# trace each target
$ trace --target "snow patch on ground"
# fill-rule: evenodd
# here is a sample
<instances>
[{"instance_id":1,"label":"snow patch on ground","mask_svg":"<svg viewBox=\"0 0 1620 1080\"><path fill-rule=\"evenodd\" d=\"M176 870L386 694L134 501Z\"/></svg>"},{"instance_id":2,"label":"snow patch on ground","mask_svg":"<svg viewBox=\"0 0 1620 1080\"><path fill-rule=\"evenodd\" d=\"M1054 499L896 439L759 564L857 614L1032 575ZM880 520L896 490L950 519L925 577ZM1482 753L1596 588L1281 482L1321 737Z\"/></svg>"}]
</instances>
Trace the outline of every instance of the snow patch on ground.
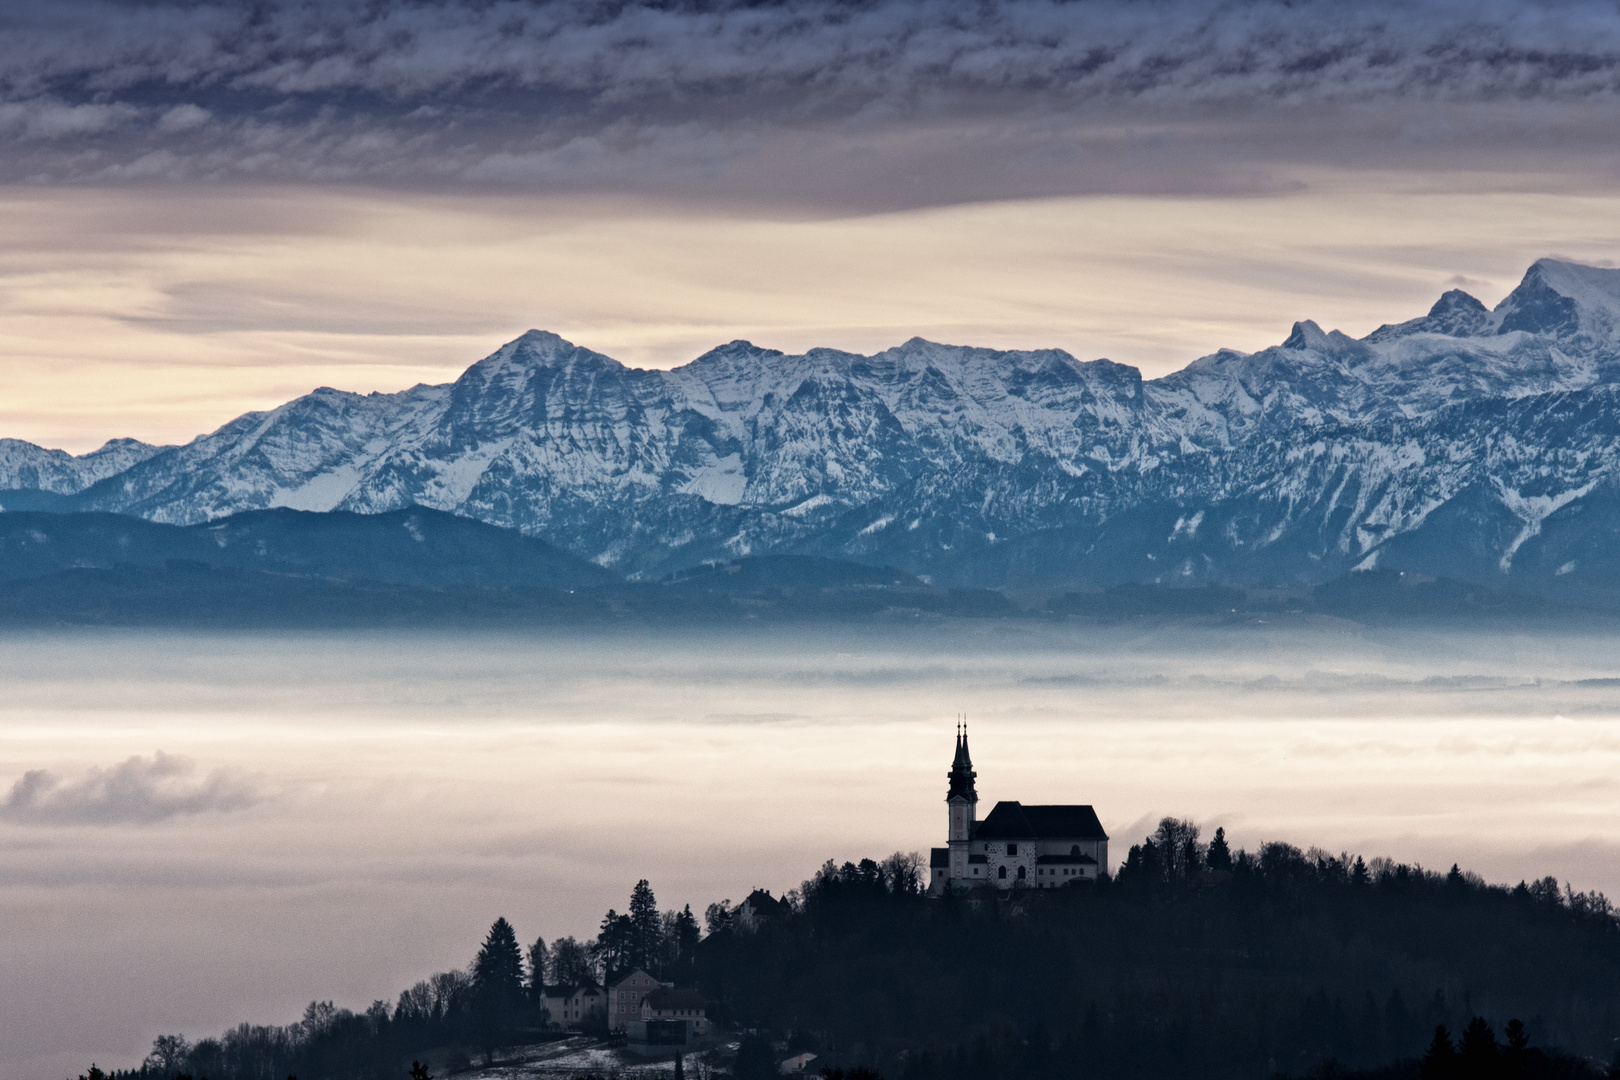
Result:
<instances>
[{"instance_id":1,"label":"snow patch on ground","mask_svg":"<svg viewBox=\"0 0 1620 1080\"><path fill-rule=\"evenodd\" d=\"M650 1059L583 1037L574 1037L554 1042L514 1048L502 1052L495 1065L450 1074L450 1080L571 1080L584 1076L641 1080L656 1080L674 1075L672 1056ZM716 1059L735 1052L736 1044L684 1055L684 1074L691 1080L707 1080L714 1075Z\"/></svg>"}]
</instances>

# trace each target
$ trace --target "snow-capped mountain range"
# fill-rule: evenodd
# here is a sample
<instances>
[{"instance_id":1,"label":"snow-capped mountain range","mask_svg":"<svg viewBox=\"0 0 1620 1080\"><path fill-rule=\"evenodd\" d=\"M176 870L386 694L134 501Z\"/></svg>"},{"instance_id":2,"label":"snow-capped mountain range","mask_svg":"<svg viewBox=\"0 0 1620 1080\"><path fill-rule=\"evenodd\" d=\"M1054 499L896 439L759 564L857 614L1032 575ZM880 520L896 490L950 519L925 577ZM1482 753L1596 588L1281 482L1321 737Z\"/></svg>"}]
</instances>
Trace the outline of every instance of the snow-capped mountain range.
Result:
<instances>
[{"instance_id":1,"label":"snow-capped mountain range","mask_svg":"<svg viewBox=\"0 0 1620 1080\"><path fill-rule=\"evenodd\" d=\"M0 441L0 488L56 493L68 509L113 511L181 525L266 507L383 512L416 504L519 529L631 577L648 578L702 563L780 550L897 566L940 584L1016 587L1138 582L1312 584L1357 568L1390 566L1573 596L1620 586L1620 271L1542 259L1493 311L1462 291L1446 292L1425 317L1382 327L1359 341L1302 321L1281 345L1250 354L1221 350L1157 381L1109 360L1082 362L1062 350L1004 351L912 341L869 357L819 348L797 356L732 341L673 371L633 369L546 332L531 331L475 364L453 383L369 396L322 388L268 412L249 413L184 446L155 448L123 439L78 458L11 440Z\"/></svg>"}]
</instances>

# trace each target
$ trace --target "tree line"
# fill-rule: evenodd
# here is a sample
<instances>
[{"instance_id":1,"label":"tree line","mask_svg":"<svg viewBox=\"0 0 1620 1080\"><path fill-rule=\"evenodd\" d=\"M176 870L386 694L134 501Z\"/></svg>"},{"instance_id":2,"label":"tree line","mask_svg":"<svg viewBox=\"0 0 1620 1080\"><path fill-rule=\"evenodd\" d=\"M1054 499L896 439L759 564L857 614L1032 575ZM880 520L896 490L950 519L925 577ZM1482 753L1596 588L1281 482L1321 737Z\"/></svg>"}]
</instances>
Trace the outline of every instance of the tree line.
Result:
<instances>
[{"instance_id":1,"label":"tree line","mask_svg":"<svg viewBox=\"0 0 1620 1080\"><path fill-rule=\"evenodd\" d=\"M728 930L708 936L699 952L700 983L724 1023L762 1031L833 1063L911 1080L1239 1078L1343 1074L1401 1066L1414 1079L1437 1030L1504 1029L1515 1019L1539 1062L1573 1077L1600 1077L1620 1035L1620 921L1605 896L1575 891L1550 878L1509 887L1488 885L1475 875L1272 843L1234 851L1221 829L1205 844L1197 824L1169 817L1130 851L1116 876L1057 889L925 898L914 880L874 860L825 867L796 891L781 916L752 934Z\"/></svg>"},{"instance_id":2,"label":"tree line","mask_svg":"<svg viewBox=\"0 0 1620 1080\"><path fill-rule=\"evenodd\" d=\"M1219 828L1206 844L1196 823L1169 818L1129 851L1117 875L1056 889L927 897L924 861L913 852L824 866L757 920L740 921L729 900L708 905L701 926L689 908L661 912L648 882L637 882L625 912L607 911L593 939L536 940L524 949L506 919L496 920L468 968L438 974L359 1013L314 1001L297 1023L279 1027L246 1025L195 1043L164 1035L140 1069L111 1074L110 1080L403 1080L424 1055L459 1046L488 1060L504 1045L538 1039L540 998L547 985L604 982L635 968L704 990L715 1022L745 1034L733 1070L738 1080L773 1077L778 1049L814 1052L839 1075L920 1080L1154 1080L1357 1077L1367 1080L1597 1080L1620 1035L1620 921L1607 898L1544 880L1488 886L1476 875L1273 843L1235 852Z\"/></svg>"},{"instance_id":3,"label":"tree line","mask_svg":"<svg viewBox=\"0 0 1620 1080\"><path fill-rule=\"evenodd\" d=\"M311 1080L405 1080L428 1051L441 1051L452 1069L472 1064L477 1054L489 1063L502 1047L551 1037L541 1026L541 1003L546 987L599 983L639 967L665 980L690 983L695 974L696 952L702 932L689 906L680 911L660 911L651 886L644 878L633 888L627 913L606 912L597 937L583 941L564 936L548 944L540 937L524 948L508 919L497 917L468 967L434 974L401 992L392 1006L380 999L360 1013L325 1001L311 1001L300 1020L281 1026L242 1024L220 1035L192 1042L180 1035L160 1035L139 1068L106 1072L94 1067L79 1080L274 1080L286 1076Z\"/></svg>"}]
</instances>

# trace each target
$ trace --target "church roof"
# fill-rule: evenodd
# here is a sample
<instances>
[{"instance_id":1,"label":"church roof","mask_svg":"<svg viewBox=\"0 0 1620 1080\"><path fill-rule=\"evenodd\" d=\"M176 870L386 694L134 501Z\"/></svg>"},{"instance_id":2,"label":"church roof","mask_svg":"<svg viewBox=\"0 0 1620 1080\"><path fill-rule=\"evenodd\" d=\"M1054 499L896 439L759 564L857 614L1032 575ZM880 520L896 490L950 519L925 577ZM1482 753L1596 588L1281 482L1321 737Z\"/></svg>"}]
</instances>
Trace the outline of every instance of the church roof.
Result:
<instances>
[{"instance_id":1,"label":"church roof","mask_svg":"<svg viewBox=\"0 0 1620 1080\"><path fill-rule=\"evenodd\" d=\"M1037 857L1036 863L1042 865L1096 865L1096 860L1088 855L1060 854L1056 855L1044 855Z\"/></svg>"},{"instance_id":2,"label":"church roof","mask_svg":"<svg viewBox=\"0 0 1620 1080\"><path fill-rule=\"evenodd\" d=\"M974 830L974 839L1063 839L1104 840L1109 839L1091 805L1047 805L1025 806L1016 801L1003 801L997 803L989 815Z\"/></svg>"}]
</instances>

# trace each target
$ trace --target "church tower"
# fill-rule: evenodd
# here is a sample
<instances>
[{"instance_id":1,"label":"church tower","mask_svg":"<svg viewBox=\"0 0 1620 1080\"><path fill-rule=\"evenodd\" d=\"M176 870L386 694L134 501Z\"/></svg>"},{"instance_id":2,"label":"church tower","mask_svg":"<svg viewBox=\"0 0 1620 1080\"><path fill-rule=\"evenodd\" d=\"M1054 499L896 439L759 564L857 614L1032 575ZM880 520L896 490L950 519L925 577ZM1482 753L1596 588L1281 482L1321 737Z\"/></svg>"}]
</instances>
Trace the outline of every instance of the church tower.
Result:
<instances>
[{"instance_id":1,"label":"church tower","mask_svg":"<svg viewBox=\"0 0 1620 1080\"><path fill-rule=\"evenodd\" d=\"M949 821L948 841L951 878L966 878L969 873L969 845L975 829L977 796L975 785L976 774L973 770L969 751L965 722L958 727L954 761L948 777L949 783L947 798Z\"/></svg>"}]
</instances>

